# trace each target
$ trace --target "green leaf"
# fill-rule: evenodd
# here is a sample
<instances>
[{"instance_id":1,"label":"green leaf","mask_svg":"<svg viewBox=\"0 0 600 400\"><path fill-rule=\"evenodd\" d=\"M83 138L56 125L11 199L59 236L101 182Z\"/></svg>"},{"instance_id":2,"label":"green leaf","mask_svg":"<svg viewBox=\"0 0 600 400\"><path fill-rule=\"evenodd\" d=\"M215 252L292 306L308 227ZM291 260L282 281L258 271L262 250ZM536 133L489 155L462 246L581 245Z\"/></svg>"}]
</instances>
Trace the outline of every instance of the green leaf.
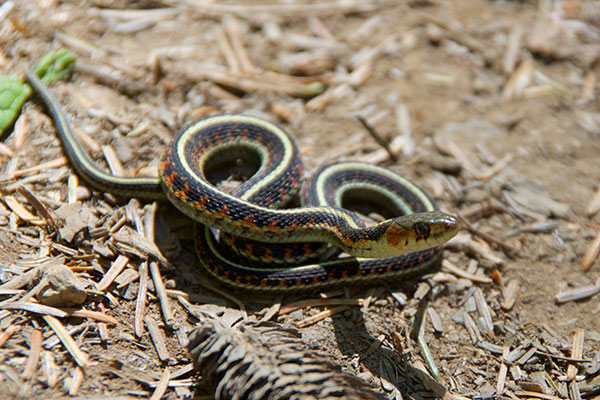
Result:
<instances>
[{"instance_id":1,"label":"green leaf","mask_svg":"<svg viewBox=\"0 0 600 400\"><path fill-rule=\"evenodd\" d=\"M0 75L0 136L10 127L12 126L18 115L23 104L32 94L32 88L27 84L21 81L21 79L14 75Z\"/></svg>"},{"instance_id":2,"label":"green leaf","mask_svg":"<svg viewBox=\"0 0 600 400\"><path fill-rule=\"evenodd\" d=\"M35 72L47 86L48 85L57 81L62 80L69 76L73 69L75 60L75 55L67 49L61 48L61 49L47 53L36 65Z\"/></svg>"}]
</instances>

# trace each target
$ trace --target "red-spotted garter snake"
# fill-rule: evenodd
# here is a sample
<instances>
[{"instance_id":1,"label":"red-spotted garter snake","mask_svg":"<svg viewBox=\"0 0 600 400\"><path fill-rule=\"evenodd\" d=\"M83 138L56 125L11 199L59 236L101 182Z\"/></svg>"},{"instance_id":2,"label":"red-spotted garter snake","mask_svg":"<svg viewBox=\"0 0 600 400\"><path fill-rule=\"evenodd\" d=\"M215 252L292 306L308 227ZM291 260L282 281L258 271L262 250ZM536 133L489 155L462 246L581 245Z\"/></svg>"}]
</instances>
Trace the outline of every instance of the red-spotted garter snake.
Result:
<instances>
[{"instance_id":1,"label":"red-spotted garter snake","mask_svg":"<svg viewBox=\"0 0 600 400\"><path fill-rule=\"evenodd\" d=\"M302 168L295 142L277 125L258 118L242 115L225 115L210 117L193 122L181 129L163 153L159 167L159 177L119 177L108 174L96 167L79 143L59 103L34 73L28 72L27 78L50 112L66 154L78 175L95 188L124 196L159 198L165 196L182 212L202 224L196 231L197 251L201 263L214 278L228 285L247 290L281 291L313 289L333 285L347 285L386 281L424 270L439 260L440 246L459 231L460 223L452 216L437 210L435 204L425 192L408 180L384 168L355 163L337 163L323 169L311 180L305 192L309 207L286 209L268 208L285 203L299 188ZM270 268L252 267L229 258L208 227L254 240L271 243L328 242L348 253L351 257L299 266ZM340 208L342 199L346 194L354 195L361 190L379 195L397 205L403 215L366 227L355 214ZM232 194L225 193L209 182L205 175L207 169L216 168L228 158L249 156L260 164L256 173ZM379 182L362 182L356 175L379 176Z\"/></svg>"}]
</instances>

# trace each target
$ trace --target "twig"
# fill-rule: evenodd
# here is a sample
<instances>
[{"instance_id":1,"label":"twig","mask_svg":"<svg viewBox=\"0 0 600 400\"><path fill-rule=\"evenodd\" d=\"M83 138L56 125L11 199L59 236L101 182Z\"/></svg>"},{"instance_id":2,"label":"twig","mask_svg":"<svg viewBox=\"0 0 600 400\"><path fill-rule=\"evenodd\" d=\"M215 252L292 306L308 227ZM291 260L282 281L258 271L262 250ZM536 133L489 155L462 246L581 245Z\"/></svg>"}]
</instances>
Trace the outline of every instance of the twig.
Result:
<instances>
[{"instance_id":1,"label":"twig","mask_svg":"<svg viewBox=\"0 0 600 400\"><path fill-rule=\"evenodd\" d=\"M8 340L17 330L17 326L15 325L10 325L5 331L0 334L0 349Z\"/></svg>"},{"instance_id":2,"label":"twig","mask_svg":"<svg viewBox=\"0 0 600 400\"><path fill-rule=\"evenodd\" d=\"M334 298L330 299L311 299L298 301L293 303L287 304L281 307L277 315L285 315L302 308L311 307L315 307L324 306L326 307L339 305L350 306L362 306L364 299L353 299Z\"/></svg>"},{"instance_id":3,"label":"twig","mask_svg":"<svg viewBox=\"0 0 600 400\"><path fill-rule=\"evenodd\" d=\"M146 315L143 319L146 326L150 335L152 341L154 345L158 356L160 360L164 362L168 361L171 357L166 347L164 339L155 321L150 315Z\"/></svg>"},{"instance_id":4,"label":"twig","mask_svg":"<svg viewBox=\"0 0 600 400\"><path fill-rule=\"evenodd\" d=\"M459 277L471 280L471 281L488 284L493 282L491 278L484 276L475 275L468 272L458 267L445 258L441 263L442 268L450 272Z\"/></svg>"},{"instance_id":5,"label":"twig","mask_svg":"<svg viewBox=\"0 0 600 400\"><path fill-rule=\"evenodd\" d=\"M398 160L397 156L391 151L386 140L382 138L370 124L366 120L366 119L361 116L357 116L357 119L371 136L389 155L390 159L394 162L397 162Z\"/></svg>"},{"instance_id":6,"label":"twig","mask_svg":"<svg viewBox=\"0 0 600 400\"><path fill-rule=\"evenodd\" d=\"M82 351L73 339L68 333L64 326L55 318L49 315L42 316L46 322L52 329L80 367L85 368L89 362L87 354Z\"/></svg>"},{"instance_id":7,"label":"twig","mask_svg":"<svg viewBox=\"0 0 600 400\"><path fill-rule=\"evenodd\" d=\"M146 305L146 295L148 279L148 267L147 262L143 262L139 267L139 284L136 302L136 305L134 321L134 331L135 335L139 338L143 335L144 328L143 319L145 313Z\"/></svg>"},{"instance_id":8,"label":"twig","mask_svg":"<svg viewBox=\"0 0 600 400\"><path fill-rule=\"evenodd\" d=\"M519 251L519 249L492 236L480 230L473 225L465 216L458 212L457 214L463 223L471 233L481 237L487 241L494 243L501 247L503 250L507 251L512 254L513 254Z\"/></svg>"},{"instance_id":9,"label":"twig","mask_svg":"<svg viewBox=\"0 0 600 400\"><path fill-rule=\"evenodd\" d=\"M304 328L308 326L312 325L328 317L330 317L336 314L343 312L350 308L347 306L339 306L341 307L330 308L332 309L325 310L314 315L304 319L298 322L297 325L300 328Z\"/></svg>"},{"instance_id":10,"label":"twig","mask_svg":"<svg viewBox=\"0 0 600 400\"><path fill-rule=\"evenodd\" d=\"M161 276L157 262L152 261L150 264L150 271L154 284L155 290L161 306L161 310L166 324L170 326L173 324L173 315L164 283Z\"/></svg>"},{"instance_id":11,"label":"twig","mask_svg":"<svg viewBox=\"0 0 600 400\"><path fill-rule=\"evenodd\" d=\"M167 368L165 368L157 385L151 397L150 396L150 400L158 400L162 399L168 387L169 382L171 375L171 371Z\"/></svg>"},{"instance_id":12,"label":"twig","mask_svg":"<svg viewBox=\"0 0 600 400\"><path fill-rule=\"evenodd\" d=\"M306 4L298 3L258 4L230 4L208 3L201 3L191 0L184 1L191 6L194 13L215 16L220 16L229 14L244 18L260 14L294 17L295 18L303 18L307 16L318 16L339 15L371 12L397 4L397 1L373 2L368 1L347 3L345 2L327 2Z\"/></svg>"},{"instance_id":13,"label":"twig","mask_svg":"<svg viewBox=\"0 0 600 400\"><path fill-rule=\"evenodd\" d=\"M570 290L559 292L555 297L555 301L558 303L562 303L571 301L575 301L590 297L600 292L600 279L599 277L594 285L577 288Z\"/></svg>"}]
</instances>

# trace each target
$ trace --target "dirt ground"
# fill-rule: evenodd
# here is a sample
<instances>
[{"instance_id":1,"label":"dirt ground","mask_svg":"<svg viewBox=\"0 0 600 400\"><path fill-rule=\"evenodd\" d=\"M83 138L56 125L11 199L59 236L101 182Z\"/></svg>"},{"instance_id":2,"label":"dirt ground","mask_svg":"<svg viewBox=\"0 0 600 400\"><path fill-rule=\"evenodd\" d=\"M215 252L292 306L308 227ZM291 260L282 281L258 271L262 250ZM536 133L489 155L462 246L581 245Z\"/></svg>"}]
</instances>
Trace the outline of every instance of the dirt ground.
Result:
<instances>
[{"instance_id":1,"label":"dirt ground","mask_svg":"<svg viewBox=\"0 0 600 400\"><path fill-rule=\"evenodd\" d=\"M13 134L3 141L0 163L0 391L10 398L112 397L212 398L200 376L189 372L190 359L183 344L201 315L210 315L226 324L242 319L268 319L300 330L304 342L390 398L592 398L600 396L600 261L591 261L587 271L581 266L600 231L600 116L597 79L600 74L600 1L429 1L273 2L263 6L248 2L85 0L5 1L0 10L0 73L21 75L49 50L65 46L78 56L75 71L68 81L51 85L97 165L107 169L106 154L114 150L125 175L154 175L160 152L173 134L190 120L216 113L247 113L279 123L296 138L308 174L327 162L344 159L383 164L416 181L434 197L442 209L467 219L463 232L448 244L442 268L425 276L387 286L274 297L232 292L211 282L195 260L188 222L165 203L127 202L74 182L50 118L35 97L28 101ZM113 316L119 323L84 317L58 317L87 359L81 361L57 339L46 314L9 308L39 284L35 277L17 287L6 285L58 256L88 287L87 301L76 307ZM26 220L15 208L15 201L35 216L39 213L19 188L23 186L58 215L87 215L82 237L54 231L44 221ZM156 242L168 261L144 251L144 243L112 235L138 231L157 213ZM420 308L427 311L422 334L439 374L437 387L429 376L435 375L411 329ZM158 264L172 314L167 319L155 282ZM395 161L356 118L363 117L395 156ZM589 293L578 301L563 301L565 293L582 287ZM58 212L68 202L69 186L80 201L70 213ZM127 257L114 282L103 283L121 256ZM147 296L140 296L140 282L147 285ZM140 297L147 301L145 314L140 308Z\"/></svg>"}]
</instances>

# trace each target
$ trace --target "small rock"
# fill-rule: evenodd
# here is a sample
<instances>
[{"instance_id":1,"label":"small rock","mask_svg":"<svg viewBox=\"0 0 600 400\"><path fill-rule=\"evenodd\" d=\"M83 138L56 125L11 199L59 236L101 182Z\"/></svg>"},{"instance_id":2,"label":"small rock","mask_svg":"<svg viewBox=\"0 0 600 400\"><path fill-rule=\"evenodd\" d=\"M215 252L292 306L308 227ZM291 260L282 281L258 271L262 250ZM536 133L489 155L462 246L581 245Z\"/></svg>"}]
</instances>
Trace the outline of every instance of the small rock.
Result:
<instances>
[{"instance_id":1,"label":"small rock","mask_svg":"<svg viewBox=\"0 0 600 400\"><path fill-rule=\"evenodd\" d=\"M84 289L84 285L67 266L60 264L53 264L44 269L42 277L43 286L36 297L41 303L49 306L62 307L71 307L82 304L86 300L87 294Z\"/></svg>"}]
</instances>

